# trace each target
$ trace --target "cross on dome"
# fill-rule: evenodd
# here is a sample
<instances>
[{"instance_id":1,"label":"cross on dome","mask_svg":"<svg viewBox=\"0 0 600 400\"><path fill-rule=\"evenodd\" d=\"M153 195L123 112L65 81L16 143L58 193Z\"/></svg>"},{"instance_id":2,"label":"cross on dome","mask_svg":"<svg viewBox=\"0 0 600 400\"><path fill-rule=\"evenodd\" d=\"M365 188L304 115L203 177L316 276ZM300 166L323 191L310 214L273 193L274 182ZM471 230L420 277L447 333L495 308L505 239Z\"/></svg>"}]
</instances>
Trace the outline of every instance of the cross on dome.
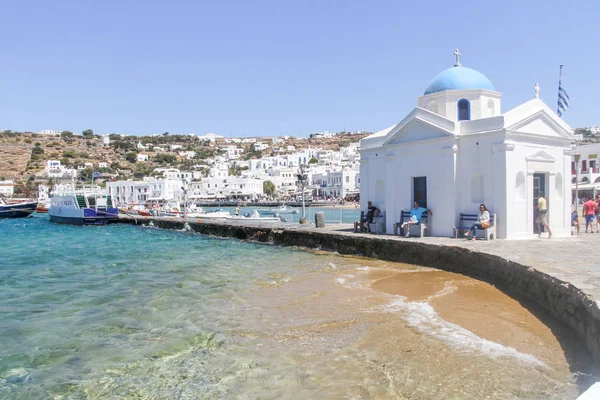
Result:
<instances>
[{"instance_id":1,"label":"cross on dome","mask_svg":"<svg viewBox=\"0 0 600 400\"><path fill-rule=\"evenodd\" d=\"M454 66L456 67L461 66L460 59L461 53L460 53L458 48L457 48L454 53L456 60Z\"/></svg>"},{"instance_id":2,"label":"cross on dome","mask_svg":"<svg viewBox=\"0 0 600 400\"><path fill-rule=\"evenodd\" d=\"M535 94L535 98L538 99L539 99L539 95L540 89L539 83L536 82L535 87L534 85Z\"/></svg>"}]
</instances>

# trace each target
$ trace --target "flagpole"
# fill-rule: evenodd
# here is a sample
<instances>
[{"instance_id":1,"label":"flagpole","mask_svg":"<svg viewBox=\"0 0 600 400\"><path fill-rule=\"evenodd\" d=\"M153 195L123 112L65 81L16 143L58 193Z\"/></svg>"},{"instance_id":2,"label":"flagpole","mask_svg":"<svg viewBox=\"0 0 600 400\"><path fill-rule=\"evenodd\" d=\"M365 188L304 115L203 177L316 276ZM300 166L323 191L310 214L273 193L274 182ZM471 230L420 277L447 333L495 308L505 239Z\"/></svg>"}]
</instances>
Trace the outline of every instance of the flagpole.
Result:
<instances>
[{"instance_id":1,"label":"flagpole","mask_svg":"<svg viewBox=\"0 0 600 400\"><path fill-rule=\"evenodd\" d=\"M562 73L563 65L561 64L559 68L560 68L559 73L558 96L560 96L560 89L562 85ZM560 105L560 97L558 97L557 100L557 115L561 116Z\"/></svg>"}]
</instances>

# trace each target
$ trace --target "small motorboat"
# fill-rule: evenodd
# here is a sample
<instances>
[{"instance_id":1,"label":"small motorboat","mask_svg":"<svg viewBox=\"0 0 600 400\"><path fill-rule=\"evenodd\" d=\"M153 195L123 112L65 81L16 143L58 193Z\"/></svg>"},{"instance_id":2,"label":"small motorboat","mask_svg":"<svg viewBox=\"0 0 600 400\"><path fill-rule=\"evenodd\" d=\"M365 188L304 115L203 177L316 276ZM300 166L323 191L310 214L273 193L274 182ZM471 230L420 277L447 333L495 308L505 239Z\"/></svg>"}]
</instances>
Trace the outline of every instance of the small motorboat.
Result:
<instances>
[{"instance_id":1,"label":"small motorboat","mask_svg":"<svg viewBox=\"0 0 600 400\"><path fill-rule=\"evenodd\" d=\"M274 222L278 222L282 219L277 215L269 216L261 216L259 212L255 209L252 214L248 213L245 213L244 215L232 216L231 216L227 219L238 220L242 220L246 221L251 220L251 221Z\"/></svg>"},{"instance_id":2,"label":"small motorboat","mask_svg":"<svg viewBox=\"0 0 600 400\"><path fill-rule=\"evenodd\" d=\"M299 210L288 206L285 204L283 204L277 208L271 209L263 209L259 210L259 213L263 215L283 215L298 214Z\"/></svg>"},{"instance_id":3,"label":"small motorboat","mask_svg":"<svg viewBox=\"0 0 600 400\"><path fill-rule=\"evenodd\" d=\"M48 208L45 202L39 202L36 208L35 212L38 213L48 213Z\"/></svg>"}]
</instances>

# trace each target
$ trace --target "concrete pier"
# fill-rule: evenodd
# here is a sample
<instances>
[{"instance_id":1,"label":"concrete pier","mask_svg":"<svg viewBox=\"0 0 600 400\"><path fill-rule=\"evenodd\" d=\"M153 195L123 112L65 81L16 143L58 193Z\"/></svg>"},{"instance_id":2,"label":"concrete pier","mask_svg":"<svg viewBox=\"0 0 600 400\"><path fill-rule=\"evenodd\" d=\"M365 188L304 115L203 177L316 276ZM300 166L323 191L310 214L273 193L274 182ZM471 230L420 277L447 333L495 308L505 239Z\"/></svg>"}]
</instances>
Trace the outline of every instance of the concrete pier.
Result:
<instances>
[{"instance_id":1,"label":"concrete pier","mask_svg":"<svg viewBox=\"0 0 600 400\"><path fill-rule=\"evenodd\" d=\"M571 238L560 238L513 241L501 240L472 242L461 239L433 237L419 238L404 238L396 236L354 233L350 224L328 226L324 228L317 228L313 226L284 223L262 223L255 221L207 220L171 218L133 217L120 217L121 222L152 226L165 229L187 229L202 234L256 241L288 246L299 246L337 252L341 254L355 255L432 267L465 275L491 283L512 297L532 300L577 335L596 361L600 361L600 311L598 305L600 298L600 266L595 251L600 243L600 234L584 234Z\"/></svg>"}]
</instances>

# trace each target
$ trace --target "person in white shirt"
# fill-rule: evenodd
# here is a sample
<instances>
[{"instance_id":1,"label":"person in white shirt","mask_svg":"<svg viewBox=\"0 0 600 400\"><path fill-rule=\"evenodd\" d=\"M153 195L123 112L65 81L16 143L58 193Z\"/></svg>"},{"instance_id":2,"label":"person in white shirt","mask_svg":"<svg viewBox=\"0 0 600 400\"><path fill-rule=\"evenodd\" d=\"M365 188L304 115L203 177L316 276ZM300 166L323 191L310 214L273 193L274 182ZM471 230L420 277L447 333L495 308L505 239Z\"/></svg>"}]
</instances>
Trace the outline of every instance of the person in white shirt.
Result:
<instances>
[{"instance_id":1,"label":"person in white shirt","mask_svg":"<svg viewBox=\"0 0 600 400\"><path fill-rule=\"evenodd\" d=\"M478 222L473 224L468 232L464 235L472 241L476 241L476 237L477 229L484 229L490 227L490 216L489 212L484 204L480 204L479 210L480 214L479 219L478 217Z\"/></svg>"}]
</instances>

